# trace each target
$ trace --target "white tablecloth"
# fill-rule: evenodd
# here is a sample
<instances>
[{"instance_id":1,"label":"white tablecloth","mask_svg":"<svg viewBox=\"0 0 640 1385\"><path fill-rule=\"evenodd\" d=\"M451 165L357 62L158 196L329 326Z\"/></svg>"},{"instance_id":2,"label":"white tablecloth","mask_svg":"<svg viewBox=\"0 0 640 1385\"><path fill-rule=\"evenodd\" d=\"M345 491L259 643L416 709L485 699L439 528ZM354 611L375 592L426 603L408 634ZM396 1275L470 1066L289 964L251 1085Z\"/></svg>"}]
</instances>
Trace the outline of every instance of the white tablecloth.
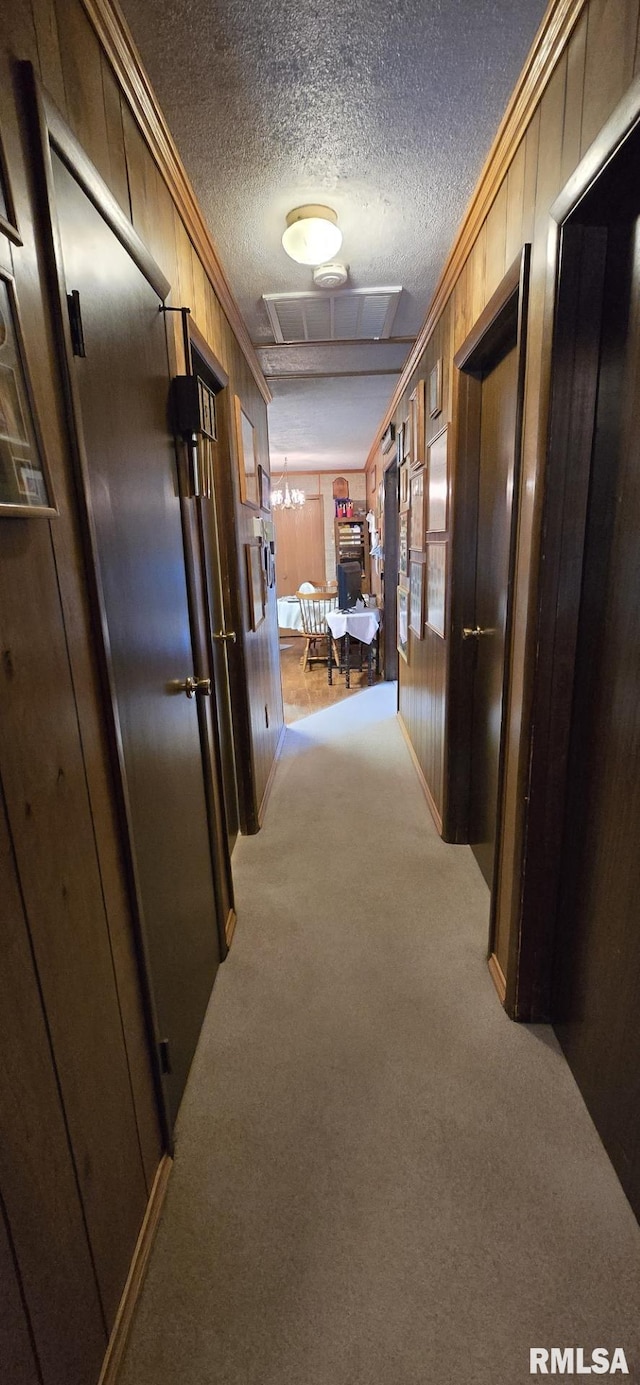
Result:
<instances>
[{"instance_id":1,"label":"white tablecloth","mask_svg":"<svg viewBox=\"0 0 640 1385\"><path fill-rule=\"evenodd\" d=\"M335 610L330 611L327 616L327 623L336 639L340 638L348 633L352 637L356 638L366 644L371 644L375 638L380 623L381 615L379 608L369 608L362 610L353 610L346 612Z\"/></svg>"},{"instance_id":2,"label":"white tablecloth","mask_svg":"<svg viewBox=\"0 0 640 1385\"><path fill-rule=\"evenodd\" d=\"M278 623L279 629L289 629L303 632L302 616L300 603L297 597L282 597L277 599Z\"/></svg>"}]
</instances>

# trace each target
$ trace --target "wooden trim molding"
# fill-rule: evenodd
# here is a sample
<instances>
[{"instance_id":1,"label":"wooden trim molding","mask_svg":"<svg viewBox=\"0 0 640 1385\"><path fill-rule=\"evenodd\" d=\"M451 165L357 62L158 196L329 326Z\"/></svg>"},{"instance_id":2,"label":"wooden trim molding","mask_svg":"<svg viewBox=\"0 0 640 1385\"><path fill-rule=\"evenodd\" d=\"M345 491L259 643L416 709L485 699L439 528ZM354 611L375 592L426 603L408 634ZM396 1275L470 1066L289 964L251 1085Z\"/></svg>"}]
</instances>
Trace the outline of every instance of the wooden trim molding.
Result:
<instances>
[{"instance_id":1,"label":"wooden trim molding","mask_svg":"<svg viewBox=\"0 0 640 1385\"><path fill-rule=\"evenodd\" d=\"M286 732L286 725L283 725L276 748L273 761L258 813L258 818L259 826L262 827L266 809L273 785L278 763L284 743Z\"/></svg>"},{"instance_id":2,"label":"wooden trim molding","mask_svg":"<svg viewBox=\"0 0 640 1385\"><path fill-rule=\"evenodd\" d=\"M225 926L225 935L227 948L229 948L234 934L237 922L237 917L235 909L230 909L228 915Z\"/></svg>"},{"instance_id":3,"label":"wooden trim molding","mask_svg":"<svg viewBox=\"0 0 640 1385\"><path fill-rule=\"evenodd\" d=\"M550 80L557 63L588 0L551 0L482 170L474 192L439 280L422 328L408 356L386 412L377 430L364 469L369 470L375 466L380 437L391 420L421 358L523 136Z\"/></svg>"},{"instance_id":4,"label":"wooden trim molding","mask_svg":"<svg viewBox=\"0 0 640 1385\"><path fill-rule=\"evenodd\" d=\"M496 954L492 952L488 959L488 969L502 1005L504 1006L506 998L506 980Z\"/></svg>"},{"instance_id":5,"label":"wooden trim molding","mask_svg":"<svg viewBox=\"0 0 640 1385\"><path fill-rule=\"evenodd\" d=\"M118 80L151 153L176 205L177 210L227 318L265 402L269 403L272 397L245 323L226 276L194 191L139 56L130 30L116 0L81 0L84 8Z\"/></svg>"},{"instance_id":6,"label":"wooden trim molding","mask_svg":"<svg viewBox=\"0 0 640 1385\"><path fill-rule=\"evenodd\" d=\"M437 829L441 837L443 833L443 825L441 816L438 810L412 743L401 713L397 711L397 718L400 729L405 741L421 787Z\"/></svg>"},{"instance_id":7,"label":"wooden trim molding","mask_svg":"<svg viewBox=\"0 0 640 1385\"><path fill-rule=\"evenodd\" d=\"M98 1385L115 1385L121 1368L137 1305L144 1281L167 1190L173 1162L170 1156L165 1154L161 1160L157 1170L125 1285L109 1340L99 1379Z\"/></svg>"}]
</instances>

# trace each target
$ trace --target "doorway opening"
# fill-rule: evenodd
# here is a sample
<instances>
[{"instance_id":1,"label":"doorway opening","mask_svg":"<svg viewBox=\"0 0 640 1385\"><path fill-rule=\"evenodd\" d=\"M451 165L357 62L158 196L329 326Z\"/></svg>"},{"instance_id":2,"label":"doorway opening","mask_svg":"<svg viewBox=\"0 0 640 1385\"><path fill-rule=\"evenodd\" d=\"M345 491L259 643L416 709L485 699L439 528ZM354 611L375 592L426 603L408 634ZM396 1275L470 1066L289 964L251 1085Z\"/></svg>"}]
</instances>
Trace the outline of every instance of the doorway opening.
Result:
<instances>
[{"instance_id":1,"label":"doorway opening","mask_svg":"<svg viewBox=\"0 0 640 1385\"><path fill-rule=\"evenodd\" d=\"M559 275L552 367L552 390L534 686L527 848L523 876L520 1006L525 1018L550 1017L590 1112L636 1214L640 1214L640 1040L637 1017L640 994L640 935L637 924L640 865L636 834L640 810L640 728L638 694L640 678L640 450L638 442L638 400L640 396L640 196L635 172L640 151L640 88L635 83L551 210L559 229Z\"/></svg>"},{"instance_id":2,"label":"doorway opening","mask_svg":"<svg viewBox=\"0 0 640 1385\"><path fill-rule=\"evenodd\" d=\"M497 929L495 904L500 865L505 714L509 692L508 653L510 642L515 544L518 504L530 249L526 244L453 359L457 372L457 425L460 462L453 525L451 697L449 731L450 760L445 810L447 839L469 842L491 894L489 967L501 999L505 1001L508 939Z\"/></svg>"}]
</instances>

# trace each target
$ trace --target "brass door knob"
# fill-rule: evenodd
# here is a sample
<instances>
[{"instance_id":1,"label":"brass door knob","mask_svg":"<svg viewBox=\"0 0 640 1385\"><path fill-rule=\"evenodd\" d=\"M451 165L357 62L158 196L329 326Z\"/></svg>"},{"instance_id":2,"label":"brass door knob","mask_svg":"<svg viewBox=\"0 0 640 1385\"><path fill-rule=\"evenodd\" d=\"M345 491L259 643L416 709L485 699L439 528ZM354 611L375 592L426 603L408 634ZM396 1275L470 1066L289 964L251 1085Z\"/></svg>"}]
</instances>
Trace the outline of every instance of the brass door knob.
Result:
<instances>
[{"instance_id":1,"label":"brass door knob","mask_svg":"<svg viewBox=\"0 0 640 1385\"><path fill-rule=\"evenodd\" d=\"M195 695L206 696L211 695L211 680L208 678L199 678L192 676L187 676L183 683L179 685L179 690L185 692L187 698L192 699Z\"/></svg>"},{"instance_id":2,"label":"brass door knob","mask_svg":"<svg viewBox=\"0 0 640 1385\"><path fill-rule=\"evenodd\" d=\"M236 632L234 631L227 632L221 631L216 632L212 632L212 637L214 641L236 643Z\"/></svg>"},{"instance_id":3,"label":"brass door knob","mask_svg":"<svg viewBox=\"0 0 640 1385\"><path fill-rule=\"evenodd\" d=\"M464 627L462 631L462 637L464 640L473 639L478 639L483 635L489 633L489 631L476 625L474 628Z\"/></svg>"}]
</instances>

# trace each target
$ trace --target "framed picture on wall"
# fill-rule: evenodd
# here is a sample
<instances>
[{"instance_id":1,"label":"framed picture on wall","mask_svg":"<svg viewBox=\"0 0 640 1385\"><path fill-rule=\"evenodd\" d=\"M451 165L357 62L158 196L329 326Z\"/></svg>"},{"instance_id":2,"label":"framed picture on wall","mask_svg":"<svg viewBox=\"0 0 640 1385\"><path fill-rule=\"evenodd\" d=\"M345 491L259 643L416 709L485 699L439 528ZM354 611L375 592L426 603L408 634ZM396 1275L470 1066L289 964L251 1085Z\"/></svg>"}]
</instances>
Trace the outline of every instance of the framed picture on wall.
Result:
<instances>
[{"instance_id":1,"label":"framed picture on wall","mask_svg":"<svg viewBox=\"0 0 640 1385\"><path fill-rule=\"evenodd\" d=\"M398 651L405 662L409 664L409 629L408 625L409 613L409 590L398 586L397 593L397 645Z\"/></svg>"},{"instance_id":2,"label":"framed picture on wall","mask_svg":"<svg viewBox=\"0 0 640 1385\"><path fill-rule=\"evenodd\" d=\"M236 394L234 400L235 439L238 464L241 502L259 509L260 503L256 438L254 426Z\"/></svg>"},{"instance_id":3,"label":"framed picture on wall","mask_svg":"<svg viewBox=\"0 0 640 1385\"><path fill-rule=\"evenodd\" d=\"M410 465L408 459L401 464L399 471L399 506L401 513L409 509L410 503Z\"/></svg>"},{"instance_id":4,"label":"framed picture on wall","mask_svg":"<svg viewBox=\"0 0 640 1385\"><path fill-rule=\"evenodd\" d=\"M0 232L6 236L17 245L23 245L18 225L2 139L0 134Z\"/></svg>"},{"instance_id":5,"label":"framed picture on wall","mask_svg":"<svg viewBox=\"0 0 640 1385\"><path fill-rule=\"evenodd\" d=\"M442 357L439 357L431 371L429 377L429 415L433 418L440 414L442 410Z\"/></svg>"},{"instance_id":6,"label":"framed picture on wall","mask_svg":"<svg viewBox=\"0 0 640 1385\"><path fill-rule=\"evenodd\" d=\"M399 537L398 560L398 572L400 581L408 578L409 566L408 532L409 518L409 513L406 511L399 515Z\"/></svg>"},{"instance_id":7,"label":"framed picture on wall","mask_svg":"<svg viewBox=\"0 0 640 1385\"><path fill-rule=\"evenodd\" d=\"M398 467L399 469L404 459L405 436L405 425L403 422L398 428L396 439L396 458Z\"/></svg>"},{"instance_id":8,"label":"framed picture on wall","mask_svg":"<svg viewBox=\"0 0 640 1385\"><path fill-rule=\"evenodd\" d=\"M271 496L270 477L268 473L260 464L258 468L259 484L260 506L262 510L269 512L271 507Z\"/></svg>"},{"instance_id":9,"label":"framed picture on wall","mask_svg":"<svg viewBox=\"0 0 640 1385\"><path fill-rule=\"evenodd\" d=\"M425 528L424 510L425 506L425 468L421 467L411 473L410 481L411 495L410 528L410 539L409 546L412 551L424 552Z\"/></svg>"},{"instance_id":10,"label":"framed picture on wall","mask_svg":"<svg viewBox=\"0 0 640 1385\"><path fill-rule=\"evenodd\" d=\"M432 441L428 450L428 488L426 525L427 531L443 532L447 530L448 512L448 425Z\"/></svg>"},{"instance_id":11,"label":"framed picture on wall","mask_svg":"<svg viewBox=\"0 0 640 1385\"><path fill-rule=\"evenodd\" d=\"M447 541L431 541L427 544L426 609L426 623L440 637L445 638L446 601Z\"/></svg>"},{"instance_id":12,"label":"framed picture on wall","mask_svg":"<svg viewBox=\"0 0 640 1385\"><path fill-rule=\"evenodd\" d=\"M262 550L263 546L261 539L255 538L245 544L250 617L250 627L253 631L257 630L265 618L266 610L266 576Z\"/></svg>"},{"instance_id":13,"label":"framed picture on wall","mask_svg":"<svg viewBox=\"0 0 640 1385\"><path fill-rule=\"evenodd\" d=\"M42 438L39 427L26 359L13 277L0 268L0 514L4 516L51 516L57 513Z\"/></svg>"},{"instance_id":14,"label":"framed picture on wall","mask_svg":"<svg viewBox=\"0 0 640 1385\"><path fill-rule=\"evenodd\" d=\"M410 563L410 578L409 583L410 605L410 628L420 640L424 637L425 588L426 554L412 556Z\"/></svg>"},{"instance_id":15,"label":"framed picture on wall","mask_svg":"<svg viewBox=\"0 0 640 1385\"><path fill-rule=\"evenodd\" d=\"M424 463L425 457L425 381L420 380L410 396L409 405L410 462L413 467Z\"/></svg>"}]
</instances>

